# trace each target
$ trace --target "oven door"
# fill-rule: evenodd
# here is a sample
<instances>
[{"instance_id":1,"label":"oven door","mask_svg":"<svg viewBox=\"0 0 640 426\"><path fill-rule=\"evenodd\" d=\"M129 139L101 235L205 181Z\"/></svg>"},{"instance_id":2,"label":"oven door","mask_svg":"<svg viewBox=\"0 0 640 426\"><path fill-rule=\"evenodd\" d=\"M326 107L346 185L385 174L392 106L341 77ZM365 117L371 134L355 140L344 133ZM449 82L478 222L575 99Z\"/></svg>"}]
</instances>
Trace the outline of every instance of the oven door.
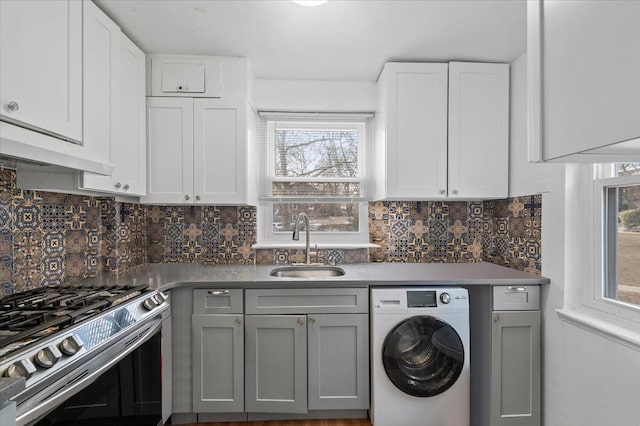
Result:
<instances>
[{"instance_id":1,"label":"oven door","mask_svg":"<svg viewBox=\"0 0 640 426\"><path fill-rule=\"evenodd\" d=\"M94 389L105 403L105 398L113 400L118 399L125 401L120 407L120 414L142 413L146 410L158 411L156 425L161 421L160 398L158 398L157 408L136 406L136 400L125 393L122 399L115 395L117 374L133 380L133 387L125 384L123 388L136 393L136 379L140 383L157 382L156 389L160 393L161 371L160 367L161 335L163 315L158 315L137 325L119 339L86 362L78 366L71 372L25 400L17 400L16 419L17 426L33 424L40 420L42 425L53 424L80 424L80 409L85 411L95 418L86 423L95 426L100 424L97 418L108 416L109 412L101 402L92 403L82 403L82 399L90 396L90 392L83 392L82 397L78 397L75 407L72 397L96 382ZM140 367L141 363L152 368L136 369L136 362ZM68 414L59 414L65 412L65 402ZM157 363L157 368L153 367L153 362ZM77 421L70 422L71 418Z\"/></svg>"}]
</instances>

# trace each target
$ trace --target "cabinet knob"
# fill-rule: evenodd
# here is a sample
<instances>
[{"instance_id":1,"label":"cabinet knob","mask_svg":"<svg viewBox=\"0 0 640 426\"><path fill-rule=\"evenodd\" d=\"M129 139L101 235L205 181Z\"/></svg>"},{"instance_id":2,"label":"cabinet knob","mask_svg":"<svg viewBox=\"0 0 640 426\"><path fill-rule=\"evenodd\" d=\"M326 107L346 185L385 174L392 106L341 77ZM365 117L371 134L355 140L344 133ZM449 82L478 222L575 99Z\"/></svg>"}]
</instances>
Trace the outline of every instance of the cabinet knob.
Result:
<instances>
[{"instance_id":1,"label":"cabinet knob","mask_svg":"<svg viewBox=\"0 0 640 426\"><path fill-rule=\"evenodd\" d=\"M496 314L493 315L493 320L494 322L498 322L500 319L500 315L496 313Z\"/></svg>"},{"instance_id":2,"label":"cabinet knob","mask_svg":"<svg viewBox=\"0 0 640 426\"><path fill-rule=\"evenodd\" d=\"M118 189L122 187L120 186L122 186L120 182L118 182L115 184L115 188Z\"/></svg>"},{"instance_id":3,"label":"cabinet knob","mask_svg":"<svg viewBox=\"0 0 640 426\"><path fill-rule=\"evenodd\" d=\"M299 318L298 317L297 322L299 325L304 325L305 321L304 318Z\"/></svg>"},{"instance_id":4,"label":"cabinet knob","mask_svg":"<svg viewBox=\"0 0 640 426\"><path fill-rule=\"evenodd\" d=\"M190 196L189 195L185 195L185 200L190 200Z\"/></svg>"},{"instance_id":5,"label":"cabinet knob","mask_svg":"<svg viewBox=\"0 0 640 426\"><path fill-rule=\"evenodd\" d=\"M458 190L455 189L453 190L452 191L453 194L458 194Z\"/></svg>"},{"instance_id":6,"label":"cabinet knob","mask_svg":"<svg viewBox=\"0 0 640 426\"><path fill-rule=\"evenodd\" d=\"M440 194L444 195L445 193L446 195L446 191L447 190L444 189L440 190Z\"/></svg>"},{"instance_id":7,"label":"cabinet knob","mask_svg":"<svg viewBox=\"0 0 640 426\"><path fill-rule=\"evenodd\" d=\"M127 184L126 183L123 187L124 190L129 190L130 186Z\"/></svg>"},{"instance_id":8,"label":"cabinet knob","mask_svg":"<svg viewBox=\"0 0 640 426\"><path fill-rule=\"evenodd\" d=\"M236 317L235 322L238 324L242 324L242 317Z\"/></svg>"},{"instance_id":9,"label":"cabinet knob","mask_svg":"<svg viewBox=\"0 0 640 426\"><path fill-rule=\"evenodd\" d=\"M196 195L195 199L196 197L196 201L197 199L198 201L202 198L198 195Z\"/></svg>"},{"instance_id":10,"label":"cabinet knob","mask_svg":"<svg viewBox=\"0 0 640 426\"><path fill-rule=\"evenodd\" d=\"M309 319L309 323L315 323L315 319L312 317L310 318Z\"/></svg>"},{"instance_id":11,"label":"cabinet knob","mask_svg":"<svg viewBox=\"0 0 640 426\"><path fill-rule=\"evenodd\" d=\"M6 109L10 112L14 112L18 110L19 108L19 106L17 102L11 101L13 102L9 102L6 106Z\"/></svg>"}]
</instances>

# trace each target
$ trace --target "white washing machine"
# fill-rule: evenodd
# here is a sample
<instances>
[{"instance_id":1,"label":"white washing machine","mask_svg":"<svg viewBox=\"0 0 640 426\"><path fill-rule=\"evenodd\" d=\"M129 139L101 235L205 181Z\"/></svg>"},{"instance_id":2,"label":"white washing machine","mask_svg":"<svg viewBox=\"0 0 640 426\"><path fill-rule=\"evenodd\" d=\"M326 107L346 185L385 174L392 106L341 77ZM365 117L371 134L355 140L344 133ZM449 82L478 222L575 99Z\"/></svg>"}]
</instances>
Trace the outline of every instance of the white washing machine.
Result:
<instances>
[{"instance_id":1,"label":"white washing machine","mask_svg":"<svg viewBox=\"0 0 640 426\"><path fill-rule=\"evenodd\" d=\"M470 426L469 302L467 289L455 287L399 288L371 289L371 363L372 367L371 398L371 421L376 426Z\"/></svg>"}]
</instances>

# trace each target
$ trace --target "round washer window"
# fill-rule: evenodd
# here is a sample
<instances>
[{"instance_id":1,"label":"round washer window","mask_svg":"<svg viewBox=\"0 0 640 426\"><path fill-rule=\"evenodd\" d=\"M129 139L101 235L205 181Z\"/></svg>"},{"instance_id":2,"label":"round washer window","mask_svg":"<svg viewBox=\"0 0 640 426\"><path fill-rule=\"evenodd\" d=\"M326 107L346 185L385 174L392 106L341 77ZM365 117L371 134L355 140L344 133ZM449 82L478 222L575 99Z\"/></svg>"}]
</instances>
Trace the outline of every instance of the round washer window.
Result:
<instances>
[{"instance_id":1,"label":"round washer window","mask_svg":"<svg viewBox=\"0 0 640 426\"><path fill-rule=\"evenodd\" d=\"M427 397L434 396L446 391L456 382L462 371L464 363L464 349L463 344L458 334L449 324L430 316L414 316L398 324L387 336L383 345L383 364L388 377L399 389L408 394L418 397Z\"/></svg>"}]
</instances>

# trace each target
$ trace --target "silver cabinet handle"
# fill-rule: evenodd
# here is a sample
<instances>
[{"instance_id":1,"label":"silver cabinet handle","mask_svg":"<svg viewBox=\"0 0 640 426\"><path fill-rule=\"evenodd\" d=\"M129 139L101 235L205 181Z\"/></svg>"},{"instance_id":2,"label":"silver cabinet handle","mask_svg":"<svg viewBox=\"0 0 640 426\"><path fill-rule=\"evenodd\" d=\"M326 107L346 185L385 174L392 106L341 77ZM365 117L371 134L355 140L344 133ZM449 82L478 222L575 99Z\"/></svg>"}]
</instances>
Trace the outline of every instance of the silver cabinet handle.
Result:
<instances>
[{"instance_id":1,"label":"silver cabinet handle","mask_svg":"<svg viewBox=\"0 0 640 426\"><path fill-rule=\"evenodd\" d=\"M444 195L445 193L446 195L446 191L447 190L444 189L440 190L440 194Z\"/></svg>"},{"instance_id":2,"label":"silver cabinet handle","mask_svg":"<svg viewBox=\"0 0 640 426\"><path fill-rule=\"evenodd\" d=\"M242 324L242 317L236 317L235 322L238 324Z\"/></svg>"},{"instance_id":3,"label":"silver cabinet handle","mask_svg":"<svg viewBox=\"0 0 640 426\"><path fill-rule=\"evenodd\" d=\"M122 187L120 186L122 186L120 182L118 182L115 184L115 188L118 189Z\"/></svg>"},{"instance_id":4,"label":"silver cabinet handle","mask_svg":"<svg viewBox=\"0 0 640 426\"><path fill-rule=\"evenodd\" d=\"M190 196L189 195L185 195L185 200L189 200L190 198Z\"/></svg>"},{"instance_id":5,"label":"silver cabinet handle","mask_svg":"<svg viewBox=\"0 0 640 426\"><path fill-rule=\"evenodd\" d=\"M309 323L313 323L311 324L315 323L315 318L311 317L310 319L309 317Z\"/></svg>"},{"instance_id":6,"label":"silver cabinet handle","mask_svg":"<svg viewBox=\"0 0 640 426\"><path fill-rule=\"evenodd\" d=\"M196 201L197 199L198 201L202 198L198 195L196 195L195 199L196 197Z\"/></svg>"},{"instance_id":7,"label":"silver cabinet handle","mask_svg":"<svg viewBox=\"0 0 640 426\"><path fill-rule=\"evenodd\" d=\"M452 191L453 194L458 194L458 190L455 189L453 190Z\"/></svg>"},{"instance_id":8,"label":"silver cabinet handle","mask_svg":"<svg viewBox=\"0 0 640 426\"><path fill-rule=\"evenodd\" d=\"M123 187L124 190L127 190L131 187L127 184L125 184Z\"/></svg>"},{"instance_id":9,"label":"silver cabinet handle","mask_svg":"<svg viewBox=\"0 0 640 426\"><path fill-rule=\"evenodd\" d=\"M508 291L515 292L523 292L527 291L526 287L521 287L523 286L518 287L514 286L508 286L507 289Z\"/></svg>"},{"instance_id":10,"label":"silver cabinet handle","mask_svg":"<svg viewBox=\"0 0 640 426\"><path fill-rule=\"evenodd\" d=\"M305 321L304 318L299 318L298 317L297 322L299 325L304 325Z\"/></svg>"},{"instance_id":11,"label":"silver cabinet handle","mask_svg":"<svg viewBox=\"0 0 640 426\"><path fill-rule=\"evenodd\" d=\"M210 295L217 296L225 295L229 294L229 290L210 290L212 291L208 291L209 296Z\"/></svg>"},{"instance_id":12,"label":"silver cabinet handle","mask_svg":"<svg viewBox=\"0 0 640 426\"><path fill-rule=\"evenodd\" d=\"M17 102L13 101L11 102L10 102L6 105L6 109L10 112L14 112L19 110L19 106Z\"/></svg>"}]
</instances>

